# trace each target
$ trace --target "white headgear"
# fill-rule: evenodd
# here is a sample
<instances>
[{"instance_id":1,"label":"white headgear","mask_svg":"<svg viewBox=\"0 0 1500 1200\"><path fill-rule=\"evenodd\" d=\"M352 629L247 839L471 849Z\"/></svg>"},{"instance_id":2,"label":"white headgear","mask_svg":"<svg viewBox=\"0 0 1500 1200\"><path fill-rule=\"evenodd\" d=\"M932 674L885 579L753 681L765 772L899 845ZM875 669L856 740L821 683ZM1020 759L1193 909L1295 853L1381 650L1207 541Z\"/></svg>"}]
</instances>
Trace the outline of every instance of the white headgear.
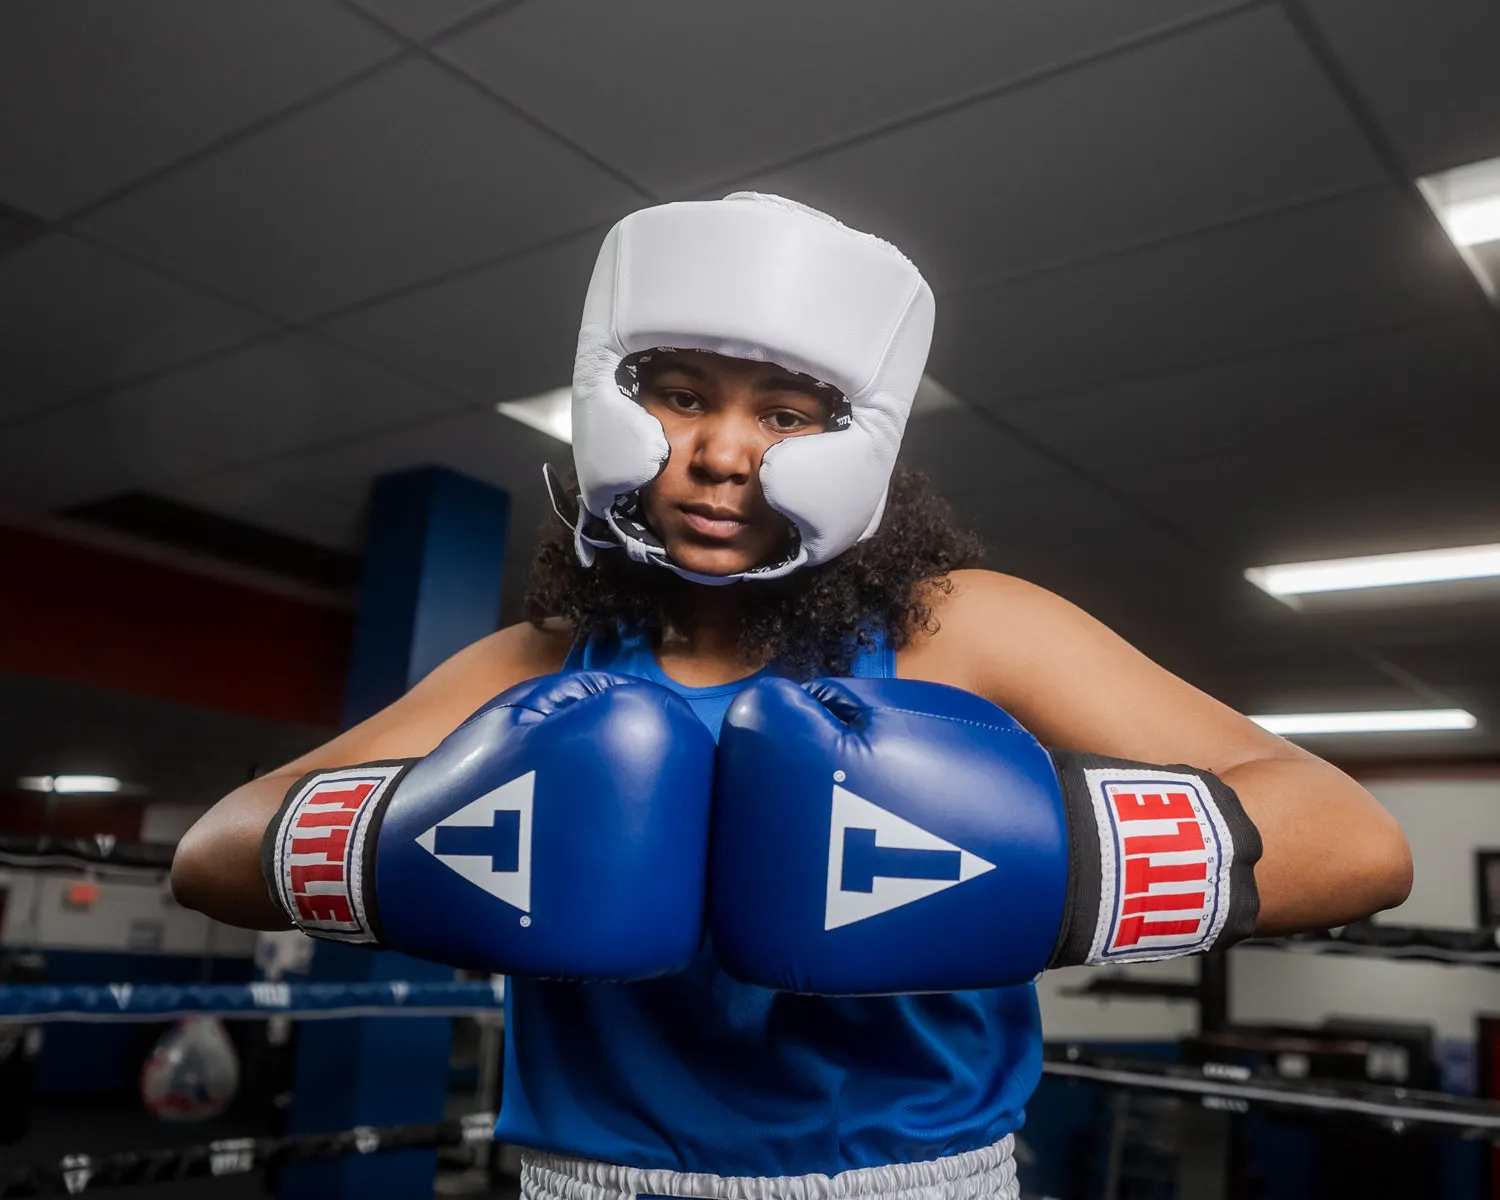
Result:
<instances>
[{"instance_id":1,"label":"white headgear","mask_svg":"<svg viewBox=\"0 0 1500 1200\"><path fill-rule=\"evenodd\" d=\"M934 296L915 266L891 245L806 206L771 195L738 192L719 201L671 203L638 211L619 222L604 240L585 301L572 389L573 447L581 500L574 542L582 563L590 565L598 548L623 546L632 559L661 564L694 581L713 584L782 577L798 567L826 562L877 531L895 458L929 350L934 318ZM838 392L832 429L784 440L764 452L759 478L767 502L794 524L797 544L783 560L731 575L704 576L677 567L640 516L637 492L663 469L670 451L661 425L634 397L635 368L643 351L670 349L702 351L770 363L808 375Z\"/></svg>"}]
</instances>

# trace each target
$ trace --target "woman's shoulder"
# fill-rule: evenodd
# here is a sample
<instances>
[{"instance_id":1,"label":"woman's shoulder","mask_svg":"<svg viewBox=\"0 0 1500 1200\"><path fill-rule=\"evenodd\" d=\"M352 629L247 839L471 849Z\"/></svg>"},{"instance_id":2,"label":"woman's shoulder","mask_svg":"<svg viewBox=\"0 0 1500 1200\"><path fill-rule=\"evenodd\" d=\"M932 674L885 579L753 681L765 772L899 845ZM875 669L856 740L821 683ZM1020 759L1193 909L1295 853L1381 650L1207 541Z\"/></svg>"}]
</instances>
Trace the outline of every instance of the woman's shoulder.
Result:
<instances>
[{"instance_id":1,"label":"woman's shoulder","mask_svg":"<svg viewBox=\"0 0 1500 1200\"><path fill-rule=\"evenodd\" d=\"M990 570L968 568L952 571L945 576L942 586L932 589L927 602L933 616L928 627L917 635L932 640L946 637L950 641L958 632L973 633L976 626L993 631L1000 618L1009 618L1067 604L1064 600L1043 588L1018 577Z\"/></svg>"},{"instance_id":2,"label":"woman's shoulder","mask_svg":"<svg viewBox=\"0 0 1500 1200\"><path fill-rule=\"evenodd\" d=\"M1058 610L1073 608L1066 601L1043 588L1014 576L982 569L959 569L948 574L942 587L932 589L925 600L931 617L898 653L898 675L977 690L976 669L981 662L1005 655L1006 646L1035 642L1037 638L1052 636L1046 632Z\"/></svg>"},{"instance_id":3,"label":"woman's shoulder","mask_svg":"<svg viewBox=\"0 0 1500 1200\"><path fill-rule=\"evenodd\" d=\"M573 629L571 623L561 618L549 618L539 623L523 622L508 626L475 642L459 655L465 674L471 677L485 677L491 685L510 684L561 670L573 643Z\"/></svg>"}]
</instances>

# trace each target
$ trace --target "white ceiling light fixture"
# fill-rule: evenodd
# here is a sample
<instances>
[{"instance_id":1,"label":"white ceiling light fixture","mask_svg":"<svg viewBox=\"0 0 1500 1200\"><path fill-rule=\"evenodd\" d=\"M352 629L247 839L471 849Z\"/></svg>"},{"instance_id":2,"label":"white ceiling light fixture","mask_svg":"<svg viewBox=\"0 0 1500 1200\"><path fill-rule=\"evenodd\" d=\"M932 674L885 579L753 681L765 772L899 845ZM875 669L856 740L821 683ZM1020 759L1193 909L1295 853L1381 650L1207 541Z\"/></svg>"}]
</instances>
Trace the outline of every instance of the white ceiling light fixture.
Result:
<instances>
[{"instance_id":1,"label":"white ceiling light fixture","mask_svg":"<svg viewBox=\"0 0 1500 1200\"><path fill-rule=\"evenodd\" d=\"M22 790L58 794L113 794L121 792L124 788L122 781L114 777L99 775L64 775L25 776L18 779L18 785Z\"/></svg>"},{"instance_id":2,"label":"white ceiling light fixture","mask_svg":"<svg viewBox=\"0 0 1500 1200\"><path fill-rule=\"evenodd\" d=\"M1500 577L1500 543L1482 545L1284 564L1246 569L1243 577L1279 600L1310 594Z\"/></svg>"},{"instance_id":3,"label":"white ceiling light fixture","mask_svg":"<svg viewBox=\"0 0 1500 1200\"><path fill-rule=\"evenodd\" d=\"M496 403L497 411L561 441L571 444L572 436L571 405L571 387L561 387L521 399ZM948 389L930 376L924 375L915 394L911 417L918 418L962 406L962 402Z\"/></svg>"},{"instance_id":4,"label":"white ceiling light fixture","mask_svg":"<svg viewBox=\"0 0 1500 1200\"><path fill-rule=\"evenodd\" d=\"M498 402L497 411L532 428L568 444L572 442L571 386L564 386L518 400Z\"/></svg>"},{"instance_id":5,"label":"white ceiling light fixture","mask_svg":"<svg viewBox=\"0 0 1500 1200\"><path fill-rule=\"evenodd\" d=\"M1418 187L1465 261L1491 299L1500 302L1500 159L1491 159L1454 168L1418 179Z\"/></svg>"},{"instance_id":6,"label":"white ceiling light fixture","mask_svg":"<svg viewBox=\"0 0 1500 1200\"><path fill-rule=\"evenodd\" d=\"M1425 709L1421 710L1401 710L1258 715L1249 718L1273 734L1289 736L1455 731L1474 730L1478 720L1470 713L1461 709Z\"/></svg>"}]
</instances>

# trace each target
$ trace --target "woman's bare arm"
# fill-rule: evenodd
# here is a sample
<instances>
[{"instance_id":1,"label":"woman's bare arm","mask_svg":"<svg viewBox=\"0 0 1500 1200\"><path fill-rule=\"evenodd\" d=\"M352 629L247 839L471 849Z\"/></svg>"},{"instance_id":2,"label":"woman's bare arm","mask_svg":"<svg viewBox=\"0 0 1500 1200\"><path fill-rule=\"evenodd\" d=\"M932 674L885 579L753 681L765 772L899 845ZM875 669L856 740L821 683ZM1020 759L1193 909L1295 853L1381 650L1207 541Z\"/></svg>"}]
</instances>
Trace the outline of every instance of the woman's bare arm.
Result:
<instances>
[{"instance_id":1,"label":"woman's bare arm","mask_svg":"<svg viewBox=\"0 0 1500 1200\"><path fill-rule=\"evenodd\" d=\"M425 755L484 702L513 685L560 669L568 651L569 637L565 628L516 625L480 640L449 659L393 704L309 753L230 792L193 825L179 844L171 872L172 891L179 903L230 924L257 929L287 928L289 924L268 893L260 871L260 849L265 829L292 784L309 770Z\"/></svg>"},{"instance_id":2,"label":"woman's bare arm","mask_svg":"<svg viewBox=\"0 0 1500 1200\"><path fill-rule=\"evenodd\" d=\"M1212 772L1233 788L1262 835L1264 854L1255 871L1260 901L1259 933L1266 934L1342 924L1403 902L1411 885L1411 855L1399 826L1369 793L1337 768L1272 734L1163 669L1078 608L1043 589L993 572L955 572L955 591L939 606L940 631L920 639L901 659L901 674L962 686L1003 706L1046 745L1159 764L1185 764Z\"/></svg>"}]
</instances>

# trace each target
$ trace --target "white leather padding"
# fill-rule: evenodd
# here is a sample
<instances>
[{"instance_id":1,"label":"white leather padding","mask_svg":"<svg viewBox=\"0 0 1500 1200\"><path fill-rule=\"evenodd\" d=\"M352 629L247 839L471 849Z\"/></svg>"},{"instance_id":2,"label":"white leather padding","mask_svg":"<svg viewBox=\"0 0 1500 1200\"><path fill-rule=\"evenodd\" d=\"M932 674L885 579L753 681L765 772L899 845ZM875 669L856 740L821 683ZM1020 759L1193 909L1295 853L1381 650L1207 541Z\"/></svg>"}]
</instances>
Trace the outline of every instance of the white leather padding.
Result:
<instances>
[{"instance_id":1,"label":"white leather padding","mask_svg":"<svg viewBox=\"0 0 1500 1200\"><path fill-rule=\"evenodd\" d=\"M740 576L775 577L799 565L826 561L876 531L894 462L931 341L934 312L932 293L916 268L892 246L813 210L778 197L741 193L720 201L667 204L635 212L616 225L604 240L585 302L573 382L573 445L583 508L606 523L633 557L652 558L613 519L615 507L660 473L669 451L662 427L617 384L616 370L628 355L659 346L775 363L833 385L847 398L851 420L846 428L787 439L766 451L760 477L768 503L795 523L802 541L794 560Z\"/></svg>"}]
</instances>

